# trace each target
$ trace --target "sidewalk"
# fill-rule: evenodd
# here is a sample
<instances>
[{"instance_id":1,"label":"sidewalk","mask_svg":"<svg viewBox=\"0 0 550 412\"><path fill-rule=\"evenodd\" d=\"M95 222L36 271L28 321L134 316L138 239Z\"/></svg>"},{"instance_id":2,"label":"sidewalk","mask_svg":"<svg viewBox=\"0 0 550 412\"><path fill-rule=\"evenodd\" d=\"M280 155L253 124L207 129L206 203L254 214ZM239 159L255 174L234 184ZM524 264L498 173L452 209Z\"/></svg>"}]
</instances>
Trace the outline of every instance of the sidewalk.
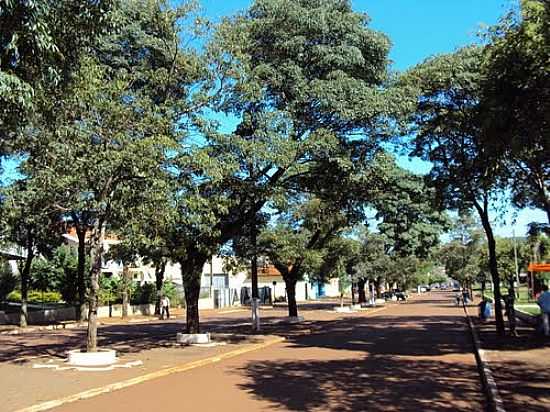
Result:
<instances>
[{"instance_id":1,"label":"sidewalk","mask_svg":"<svg viewBox=\"0 0 550 412\"><path fill-rule=\"evenodd\" d=\"M273 341L277 334L291 335L309 333L311 324L285 325L277 323L287 314L285 308L262 308L263 331L260 335L251 334L248 308L229 308L201 311L202 331L212 333L213 341L226 343L215 347L180 346L175 343L176 333L185 330L185 320L183 310L175 311L176 317L166 321L160 321L154 317L134 317L123 320L119 318L102 319L98 330L99 346L116 349L120 365L130 365L137 361L143 363L129 368L119 368L109 371L93 371L57 370L33 367L53 364L63 366L66 350L82 347L86 340L86 325L67 329L46 329L30 328L17 334L0 335L0 385L3 397L0 406L0 411L13 411L46 401L57 399L92 389L172 368L195 363L207 359L217 359L231 353L253 349L258 345ZM307 318L337 318L337 315L331 315L308 306L304 311Z\"/></svg>"},{"instance_id":2,"label":"sidewalk","mask_svg":"<svg viewBox=\"0 0 550 412\"><path fill-rule=\"evenodd\" d=\"M503 338L497 337L494 322L480 323L476 319L475 323L479 333L482 347L488 360L506 411L520 411L546 412L550 411L550 338L538 335L533 328L518 322L517 327L518 337L507 336ZM470 315L474 315L473 308L469 308Z\"/></svg>"}]
</instances>

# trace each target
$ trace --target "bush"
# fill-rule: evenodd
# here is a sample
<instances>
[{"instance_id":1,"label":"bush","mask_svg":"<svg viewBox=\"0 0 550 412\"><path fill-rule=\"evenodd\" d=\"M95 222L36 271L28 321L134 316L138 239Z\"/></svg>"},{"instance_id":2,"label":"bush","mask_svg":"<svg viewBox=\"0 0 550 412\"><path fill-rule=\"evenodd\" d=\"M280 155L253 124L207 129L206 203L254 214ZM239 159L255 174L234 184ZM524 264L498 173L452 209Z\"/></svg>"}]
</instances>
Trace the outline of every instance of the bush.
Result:
<instances>
[{"instance_id":1,"label":"bush","mask_svg":"<svg viewBox=\"0 0 550 412\"><path fill-rule=\"evenodd\" d=\"M163 294L164 295L168 297L172 306L176 306L182 303L182 295L178 289L176 285L176 284L171 281L164 281L163 284L162 290Z\"/></svg>"},{"instance_id":2,"label":"bush","mask_svg":"<svg viewBox=\"0 0 550 412\"><path fill-rule=\"evenodd\" d=\"M131 295L130 300L131 304L154 304L156 301L156 288L154 284L146 282L142 285L138 283L134 283L131 289Z\"/></svg>"},{"instance_id":3,"label":"bush","mask_svg":"<svg viewBox=\"0 0 550 412\"><path fill-rule=\"evenodd\" d=\"M0 261L0 301L4 301L9 294L16 288L18 281L17 277L13 273L8 261Z\"/></svg>"},{"instance_id":4,"label":"bush","mask_svg":"<svg viewBox=\"0 0 550 412\"><path fill-rule=\"evenodd\" d=\"M78 262L77 253L74 247L63 245L56 249L53 260L56 267L60 268L59 279L59 284L58 289L62 296L64 301L68 303L76 303L78 299L77 270ZM86 262L85 270L89 272L89 261Z\"/></svg>"},{"instance_id":5,"label":"bush","mask_svg":"<svg viewBox=\"0 0 550 412\"><path fill-rule=\"evenodd\" d=\"M62 299L61 293L54 291L50 291L44 292L36 290L30 290L28 293L28 297L27 302L39 304L44 303L59 303ZM7 296L7 300L13 302L21 302L21 291L13 291Z\"/></svg>"},{"instance_id":6,"label":"bush","mask_svg":"<svg viewBox=\"0 0 550 412\"><path fill-rule=\"evenodd\" d=\"M100 305L117 304L121 303L122 301L120 290L121 290L121 282L120 278L109 277L102 275L99 280L100 286L99 293L98 291L99 303Z\"/></svg>"}]
</instances>

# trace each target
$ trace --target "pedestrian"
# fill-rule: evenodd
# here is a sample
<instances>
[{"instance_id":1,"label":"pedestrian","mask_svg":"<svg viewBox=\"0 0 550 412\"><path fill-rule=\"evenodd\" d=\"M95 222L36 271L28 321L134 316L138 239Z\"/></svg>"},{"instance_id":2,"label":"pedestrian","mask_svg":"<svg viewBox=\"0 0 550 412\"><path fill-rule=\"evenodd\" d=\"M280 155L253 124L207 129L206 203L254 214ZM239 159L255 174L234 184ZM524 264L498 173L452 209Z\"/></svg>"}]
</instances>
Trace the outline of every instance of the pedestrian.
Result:
<instances>
[{"instance_id":1,"label":"pedestrian","mask_svg":"<svg viewBox=\"0 0 550 412\"><path fill-rule=\"evenodd\" d=\"M481 321L485 321L487 320L486 313L486 308L487 302L484 298L479 304L478 306L479 308L479 318Z\"/></svg>"},{"instance_id":2,"label":"pedestrian","mask_svg":"<svg viewBox=\"0 0 550 412\"><path fill-rule=\"evenodd\" d=\"M164 319L165 313L166 315L166 319L168 319L170 318L170 314L169 310L170 306L170 301L168 297L166 296L164 296L161 301L162 310L161 315L161 319L165 320Z\"/></svg>"},{"instance_id":3,"label":"pedestrian","mask_svg":"<svg viewBox=\"0 0 550 412\"><path fill-rule=\"evenodd\" d=\"M541 309L541 311L543 326L544 335L549 337L550 333L550 293L546 284L542 285L542 292L538 298L537 302Z\"/></svg>"},{"instance_id":4,"label":"pedestrian","mask_svg":"<svg viewBox=\"0 0 550 412\"><path fill-rule=\"evenodd\" d=\"M455 295L456 305L456 306L460 306L461 297L460 293L458 293Z\"/></svg>"}]
</instances>

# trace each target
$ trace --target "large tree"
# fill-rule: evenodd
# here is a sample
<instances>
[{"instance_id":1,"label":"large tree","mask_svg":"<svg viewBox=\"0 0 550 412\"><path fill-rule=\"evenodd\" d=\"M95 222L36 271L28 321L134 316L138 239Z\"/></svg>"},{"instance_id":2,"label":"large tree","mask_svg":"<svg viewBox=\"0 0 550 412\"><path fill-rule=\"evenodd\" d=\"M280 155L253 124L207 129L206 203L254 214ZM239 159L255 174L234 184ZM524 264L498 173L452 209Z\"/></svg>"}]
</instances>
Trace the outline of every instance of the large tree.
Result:
<instances>
[{"instance_id":1,"label":"large tree","mask_svg":"<svg viewBox=\"0 0 550 412\"><path fill-rule=\"evenodd\" d=\"M429 257L433 249L439 242L439 237L446 226L447 220L444 214L438 211L434 201L433 190L426 185L423 178L399 167L391 154L381 153L377 156L377 161L384 170L381 189L373 196L370 205L375 209L378 237L365 232L361 238L363 245L359 262L360 269L356 275L360 292L359 297L360 303L366 302L363 289L368 279L376 282L378 291L383 280L396 281L402 288L413 282L416 272L415 261ZM372 265L376 268L376 273L371 273L367 268ZM376 245L382 239L383 246ZM380 255L386 255L386 259Z\"/></svg>"},{"instance_id":2,"label":"large tree","mask_svg":"<svg viewBox=\"0 0 550 412\"><path fill-rule=\"evenodd\" d=\"M31 156L45 188L50 189L56 196L55 206L72 219L87 217L82 222L89 230L89 251L91 255L90 288L88 295L88 351L97 350L97 314L99 278L103 253L103 239L105 231L122 216L128 218L131 213L138 213L138 205L147 200L148 189L156 180L165 178L165 168L170 150L175 147L176 141L182 137L183 122L190 107L191 89L201 74L199 59L195 51L184 48L179 37L181 20L188 15L189 8L171 9L168 4L149 1L122 2L118 15L120 27L117 31L103 35L92 53L81 60L80 68L55 112L55 123L42 122L41 127L47 137L39 141Z\"/></svg>"},{"instance_id":3,"label":"large tree","mask_svg":"<svg viewBox=\"0 0 550 412\"><path fill-rule=\"evenodd\" d=\"M463 211L454 221L450 236L450 241L443 245L438 252L439 258L445 268L447 274L452 278L458 281L467 289L471 289L472 283L476 280L480 279L480 274L487 266L487 253L483 254L482 251L486 247L483 241L483 230L470 211Z\"/></svg>"},{"instance_id":4,"label":"large tree","mask_svg":"<svg viewBox=\"0 0 550 412\"><path fill-rule=\"evenodd\" d=\"M303 278L305 274L318 271L326 254L326 249L331 241L351 223L350 219L342 205L328 203L316 198L305 198L279 216L274 226L268 228L261 233L260 238L261 250L265 253L284 279L288 303L288 314L292 317L298 316L296 297L296 283Z\"/></svg>"},{"instance_id":5,"label":"large tree","mask_svg":"<svg viewBox=\"0 0 550 412\"><path fill-rule=\"evenodd\" d=\"M60 244L60 214L50 207L49 193L45 193L39 182L31 176L27 175L14 183L1 194L5 196L5 211L0 222L4 226L1 234L9 241L20 246L24 253L25 259L20 271L21 300L20 315L20 327L26 327L28 323L27 297L31 281L31 270L33 259L41 254L50 254L56 245Z\"/></svg>"},{"instance_id":6,"label":"large tree","mask_svg":"<svg viewBox=\"0 0 550 412\"><path fill-rule=\"evenodd\" d=\"M372 205L376 210L375 218L379 221L377 228L380 233L385 236L388 249L386 253L401 257L414 256L418 258L425 258L429 256L432 250L439 242L440 235L447 227L449 222L445 214L439 211L437 203L435 202L434 189L429 187L424 180L424 176L414 174L398 166L392 156L386 154L383 158L386 168L385 188L372 200Z\"/></svg>"},{"instance_id":7,"label":"large tree","mask_svg":"<svg viewBox=\"0 0 550 412\"><path fill-rule=\"evenodd\" d=\"M305 183L307 176L318 176L315 165L332 160L343 165L353 152L358 158L371 156L373 148L386 133L386 121L400 101L395 93L386 91L389 42L386 36L368 28L368 17L352 11L349 1L323 0L258 0L244 13L221 23L208 50L216 70L221 73L217 109L238 118L239 124L234 133L224 135L209 128L204 132L205 142L190 153L184 149L180 178L189 164L188 157L194 162L192 182L196 188L187 192L189 198L180 200L182 221L177 227L176 243L173 249L178 251L187 293L187 328L191 333L199 330L197 300L200 284L200 271L212 252L250 227L250 223L270 198L290 187ZM191 180L183 178L182 186L186 187Z\"/></svg>"},{"instance_id":8,"label":"large tree","mask_svg":"<svg viewBox=\"0 0 550 412\"><path fill-rule=\"evenodd\" d=\"M548 58L550 47L550 3L545 0L521 0L520 13L515 12L508 15L495 27L489 33L487 37L488 42L483 52L482 66L484 75L482 83L483 97L481 104L484 110L483 129L482 137L489 150L497 152L504 162L505 166L502 170L502 175L512 192L515 205L519 207L535 207L545 211L550 225L550 63Z\"/></svg>"},{"instance_id":9,"label":"large tree","mask_svg":"<svg viewBox=\"0 0 550 412\"><path fill-rule=\"evenodd\" d=\"M477 47L468 47L452 54L435 57L412 69L404 77L403 81L416 84L418 88L417 108L410 121L414 126L413 154L431 162L433 166L428 176L429 181L436 189L436 196L442 208L461 210L475 209L479 216L487 238L490 270L494 285L496 326L499 334L504 334L504 326L501 307L500 280L496 256L496 244L490 215L492 207L500 194L499 188L500 162L495 153L487 148L482 139L484 115L480 103L482 99L480 62L481 50Z\"/></svg>"}]
</instances>

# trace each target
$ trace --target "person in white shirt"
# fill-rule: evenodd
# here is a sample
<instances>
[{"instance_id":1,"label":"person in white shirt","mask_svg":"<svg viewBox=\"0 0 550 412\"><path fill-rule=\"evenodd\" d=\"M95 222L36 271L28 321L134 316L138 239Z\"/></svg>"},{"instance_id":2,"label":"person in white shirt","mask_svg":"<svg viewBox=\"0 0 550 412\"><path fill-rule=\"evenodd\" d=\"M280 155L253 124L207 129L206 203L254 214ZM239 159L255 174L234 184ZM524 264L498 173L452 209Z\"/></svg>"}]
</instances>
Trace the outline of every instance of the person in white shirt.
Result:
<instances>
[{"instance_id":1,"label":"person in white shirt","mask_svg":"<svg viewBox=\"0 0 550 412\"><path fill-rule=\"evenodd\" d=\"M541 309L543 324L543 329L545 336L550 336L550 319L549 321L550 313L550 293L547 285L543 285L542 289L543 291L537 300L537 302Z\"/></svg>"},{"instance_id":2,"label":"person in white shirt","mask_svg":"<svg viewBox=\"0 0 550 412\"><path fill-rule=\"evenodd\" d=\"M170 306L170 301L168 297L166 296L164 296L161 301L161 308L162 306L161 315L161 319L164 319L165 313L166 315L166 319L168 319L170 318L170 314L169 310Z\"/></svg>"}]
</instances>

